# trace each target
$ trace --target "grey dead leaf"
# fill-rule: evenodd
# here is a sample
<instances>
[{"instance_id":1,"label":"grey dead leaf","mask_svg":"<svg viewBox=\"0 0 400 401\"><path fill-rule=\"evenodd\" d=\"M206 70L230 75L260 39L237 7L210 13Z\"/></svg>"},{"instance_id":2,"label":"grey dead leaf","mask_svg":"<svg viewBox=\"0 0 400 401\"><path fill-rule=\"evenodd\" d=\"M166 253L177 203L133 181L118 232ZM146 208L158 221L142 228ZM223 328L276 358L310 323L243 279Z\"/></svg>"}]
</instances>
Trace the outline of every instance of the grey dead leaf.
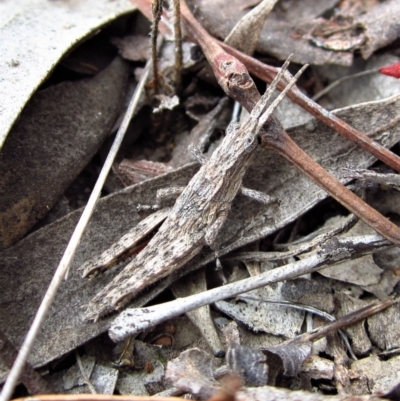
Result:
<instances>
[{"instance_id":1,"label":"grey dead leaf","mask_svg":"<svg viewBox=\"0 0 400 401\"><path fill-rule=\"evenodd\" d=\"M397 303L383 312L367 318L369 334L372 342L377 345L380 349L385 350L400 348L400 338L399 334L400 320L400 304Z\"/></svg>"},{"instance_id":2,"label":"grey dead leaf","mask_svg":"<svg viewBox=\"0 0 400 401\"><path fill-rule=\"evenodd\" d=\"M89 357L89 361L87 357L83 358L83 362L90 363L91 365L89 370L85 372L89 382L96 392L100 394L112 394L114 393L118 375L118 370L110 366L94 363L94 358ZM59 372L45 378L54 385L58 393L65 394L86 394L91 392L88 385L83 378L80 370L76 364L68 370Z\"/></svg>"},{"instance_id":3,"label":"grey dead leaf","mask_svg":"<svg viewBox=\"0 0 400 401\"><path fill-rule=\"evenodd\" d=\"M304 318L304 312L283 306L261 301L270 299L278 301L282 299L282 289L283 283L276 284L245 293L245 297L230 301L222 300L214 303L215 307L228 316L239 322L252 332L257 333L263 332L287 338L292 338L300 333ZM249 269L251 263L245 262L246 266L251 276L254 276L265 271L269 270L274 267L262 263L256 264ZM230 282L237 281L247 277L245 272L236 268L228 280ZM257 271L254 267L258 267ZM252 297L256 299L249 299Z\"/></svg>"},{"instance_id":4,"label":"grey dead leaf","mask_svg":"<svg viewBox=\"0 0 400 401\"><path fill-rule=\"evenodd\" d=\"M118 57L109 66L95 77L72 82L64 82L40 91L34 95L10 133L0 157L0 205L0 248L8 247L19 239L48 212L71 183L91 159L109 133L120 109L129 73L128 65Z\"/></svg>"},{"instance_id":5,"label":"grey dead leaf","mask_svg":"<svg viewBox=\"0 0 400 401\"><path fill-rule=\"evenodd\" d=\"M302 12L297 12L295 23L292 18L300 7L294 0L280 8L275 8L268 17L268 22L263 29L256 50L261 53L271 55L281 60L286 59L289 54L294 53L293 61L300 64L309 63L313 65L335 64L344 65L350 65L353 57L351 53L327 51L316 47L310 43L305 34L310 31L314 24L313 19L331 9L336 2L329 0L315 2L309 1L301 3ZM202 22L203 26L213 35L219 38L225 39L239 20L249 10L243 10L242 0L220 1L201 0L196 2L195 15ZM290 12L292 7L294 11Z\"/></svg>"},{"instance_id":6,"label":"grey dead leaf","mask_svg":"<svg viewBox=\"0 0 400 401\"><path fill-rule=\"evenodd\" d=\"M115 388L117 382L118 376L118 370L109 366L105 366L99 364L94 367L92 374L89 379L99 394L107 394L111 395L114 394ZM83 391L86 393L89 393L87 388Z\"/></svg>"},{"instance_id":7,"label":"grey dead leaf","mask_svg":"<svg viewBox=\"0 0 400 401\"><path fill-rule=\"evenodd\" d=\"M147 215L136 213L136 204L153 204L157 189L171 186L172 181L176 187L185 185L199 166L189 165L165 175L128 188L105 198L100 201L78 251L71 272L71 278L63 284L29 360L35 366L40 366L80 345L108 328L109 320L103 319L95 324L82 322L79 310L114 276L113 271L91 281L82 280L76 269L84 262L105 249ZM77 219L81 212L77 211L29 236L1 254L0 264L3 277L0 295L0 323L10 340L16 345L20 343L63 252ZM260 150L254 165L245 177L245 185L267 193L281 200L281 206L272 211L240 196L235 200L229 220L221 233L221 241L229 244L224 253L243 244L237 237L248 243L273 232L296 218L326 197L325 193L303 176L289 163L273 152ZM367 167L374 159L334 133L321 123L314 122L292 129L290 133L293 139L314 158L335 174L340 172L341 167L349 163ZM388 148L400 139L400 127L388 128L388 124L400 117L400 95L383 101L351 107L337 112L346 121L365 132L369 132ZM134 302L134 306L141 306L180 276L173 274ZM204 253L189 264L187 268L193 270L213 259L213 254ZM382 122L382 112L387 117ZM71 309L78 311L71 315Z\"/></svg>"},{"instance_id":8,"label":"grey dead leaf","mask_svg":"<svg viewBox=\"0 0 400 401\"><path fill-rule=\"evenodd\" d=\"M246 386L254 386L275 385L279 386L280 381L283 376L290 377L296 376L301 370L303 362L310 356L311 348L311 343L305 343L294 345L278 345L261 350L252 348L244 347L237 344L232 344L229 348L227 354L227 362L232 371L238 374L242 379Z\"/></svg>"},{"instance_id":9,"label":"grey dead leaf","mask_svg":"<svg viewBox=\"0 0 400 401\"><path fill-rule=\"evenodd\" d=\"M398 88L381 74L374 70L370 74L358 77L352 75L373 69L377 69L383 65L388 65L398 61L398 58L385 54L386 55L373 56L370 60L366 61L359 59L351 67L327 65L314 67L322 79L326 79L329 83L334 83L338 80L344 77L349 77L333 88L321 99L321 104L329 110L366 102L379 100L393 96L398 95ZM310 120L310 115L303 109L286 97L277 108L276 115L279 119L285 128L288 128Z\"/></svg>"},{"instance_id":10,"label":"grey dead leaf","mask_svg":"<svg viewBox=\"0 0 400 401\"><path fill-rule=\"evenodd\" d=\"M200 331L212 350L216 357L220 357L224 356L225 352L220 340L217 332L212 320L210 312L210 306L207 305L189 312L186 314L192 322ZM173 284L172 291L177 298L181 297L182 298L197 293L202 292L207 290L206 275L204 269L193 273L187 277Z\"/></svg>"},{"instance_id":11,"label":"grey dead leaf","mask_svg":"<svg viewBox=\"0 0 400 401\"><path fill-rule=\"evenodd\" d=\"M84 381L80 369L77 363L74 365L63 374L62 381L63 383L61 391L70 390L76 387L84 385ZM82 366L84 371L84 374L88 377L90 377L92 373L95 366L95 358L91 356L87 355L83 355L81 359Z\"/></svg>"},{"instance_id":12,"label":"grey dead leaf","mask_svg":"<svg viewBox=\"0 0 400 401\"><path fill-rule=\"evenodd\" d=\"M263 0L242 18L239 21L234 27L224 41L231 46L246 53L247 54L252 55L256 47L258 40L266 19L278 0Z\"/></svg>"},{"instance_id":13,"label":"grey dead leaf","mask_svg":"<svg viewBox=\"0 0 400 401\"><path fill-rule=\"evenodd\" d=\"M35 91L47 77L61 57L77 44L82 39L108 22L136 9L131 3L125 0L107 1L82 0L75 2L51 2L44 0L37 0L33 2L16 2L8 1L1 4L1 17L0 34L2 41L0 56L0 75L3 80L0 89L0 108L2 112L0 116L0 146L2 145L9 131L29 99Z\"/></svg>"},{"instance_id":14,"label":"grey dead leaf","mask_svg":"<svg viewBox=\"0 0 400 401\"><path fill-rule=\"evenodd\" d=\"M373 53L373 52L390 44L400 37L400 28L397 19L393 17L398 14L399 4L398 0L389 0L384 2L383 2L376 5L367 13L359 18L358 22L364 26L366 31L367 40L361 48L361 55L366 59L370 57Z\"/></svg>"},{"instance_id":15,"label":"grey dead leaf","mask_svg":"<svg viewBox=\"0 0 400 401\"><path fill-rule=\"evenodd\" d=\"M384 300L388 294L392 294L396 286L400 280L400 278L396 270L387 270L382 273L380 280L377 284L366 286L362 286L362 289L376 296L380 300Z\"/></svg>"},{"instance_id":16,"label":"grey dead leaf","mask_svg":"<svg viewBox=\"0 0 400 401\"><path fill-rule=\"evenodd\" d=\"M227 344L231 344L233 343L245 346L249 348L256 349L267 348L271 346L279 344L282 341L279 337L265 333L259 333L255 334L243 326L237 324L234 320L230 321L228 319L224 318L228 321L220 327L221 332L224 338L224 342ZM216 319L216 323L220 322Z\"/></svg>"},{"instance_id":17,"label":"grey dead leaf","mask_svg":"<svg viewBox=\"0 0 400 401\"><path fill-rule=\"evenodd\" d=\"M344 81L330 91L322 101L328 109L343 107L358 103L379 100L398 94L398 86L394 85L392 81L381 74L376 72L363 76L351 78L351 76L360 72L368 70L377 69L384 65L390 65L400 60L396 57L385 54L371 57L367 62L360 59L351 67L333 66L328 66L316 67L319 73L331 82L333 82L341 77L350 76L351 79Z\"/></svg>"},{"instance_id":18,"label":"grey dead leaf","mask_svg":"<svg viewBox=\"0 0 400 401\"><path fill-rule=\"evenodd\" d=\"M351 341L352 349L356 356L362 356L367 354L371 349L372 345L367 333L365 321L363 321L352 325L346 328L345 331ZM370 302L363 300L359 299L346 294L343 292L338 292L335 297L337 301L338 306L337 317L339 318L356 310L360 309L368 304Z\"/></svg>"},{"instance_id":19,"label":"grey dead leaf","mask_svg":"<svg viewBox=\"0 0 400 401\"><path fill-rule=\"evenodd\" d=\"M341 264L334 268L330 267L324 269L320 272L323 276L359 285L366 286L376 284L380 281L382 270L375 264L371 255L357 259L354 261L349 261L345 263Z\"/></svg>"},{"instance_id":20,"label":"grey dead leaf","mask_svg":"<svg viewBox=\"0 0 400 401\"><path fill-rule=\"evenodd\" d=\"M218 383L214 380L212 365L212 360L209 354L197 348L193 348L182 352L179 357L168 362L165 375L166 379L170 381L174 387L180 388L183 392L189 392L202 399L206 399L214 395L218 388Z\"/></svg>"},{"instance_id":21,"label":"grey dead leaf","mask_svg":"<svg viewBox=\"0 0 400 401\"><path fill-rule=\"evenodd\" d=\"M249 299L241 299L235 302L219 301L214 304L220 311L243 324L250 330L256 333L260 332L264 332L288 338L292 338L299 334L304 320L304 312L285 307ZM254 292L248 293L250 297Z\"/></svg>"},{"instance_id":22,"label":"grey dead leaf","mask_svg":"<svg viewBox=\"0 0 400 401\"><path fill-rule=\"evenodd\" d=\"M81 273L76 270L84 262L119 239L122 232L127 232L147 215L136 212L137 203L150 204L154 200L157 189L168 186L169 178L181 185L185 185L198 167L192 165L172 173L166 178L162 177L119 192L116 196L111 194L108 202L100 201L75 259L70 278L63 283L32 352L29 361L35 366L41 366L79 346L108 329L110 319L103 319L95 324L82 322L83 307L109 281L112 274L108 273L94 281L82 280ZM34 315L80 215L82 211L77 211L27 237L16 245L3 253L0 263L2 274L0 297L0 304L4 305L0 310L0 323L9 339L16 346L20 344ZM141 299L138 306L149 301L147 297ZM115 210L128 210L128 213L115 213Z\"/></svg>"},{"instance_id":23,"label":"grey dead leaf","mask_svg":"<svg viewBox=\"0 0 400 401\"><path fill-rule=\"evenodd\" d=\"M389 391L400 382L400 356L396 356L386 361L381 359L375 355L368 356L369 357L355 361L351 364L351 370L354 376L350 389L353 394L367 394L380 392L385 393Z\"/></svg>"},{"instance_id":24,"label":"grey dead leaf","mask_svg":"<svg viewBox=\"0 0 400 401\"><path fill-rule=\"evenodd\" d=\"M331 292L331 288L324 283L317 279L311 280L303 278L298 278L300 279L288 280L282 284L281 293L283 299L293 302L300 303L304 305L311 306L323 311L330 313L333 311L335 306L333 296Z\"/></svg>"}]
</instances>

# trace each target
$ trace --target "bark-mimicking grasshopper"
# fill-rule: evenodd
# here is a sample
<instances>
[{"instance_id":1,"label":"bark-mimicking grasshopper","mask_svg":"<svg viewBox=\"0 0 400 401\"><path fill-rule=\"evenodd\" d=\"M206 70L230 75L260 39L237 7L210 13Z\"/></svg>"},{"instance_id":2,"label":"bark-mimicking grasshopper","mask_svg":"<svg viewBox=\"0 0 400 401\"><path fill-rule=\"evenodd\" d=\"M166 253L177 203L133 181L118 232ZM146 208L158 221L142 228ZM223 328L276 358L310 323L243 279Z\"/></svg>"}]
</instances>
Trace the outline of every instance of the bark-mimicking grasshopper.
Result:
<instances>
[{"instance_id":1,"label":"bark-mimicking grasshopper","mask_svg":"<svg viewBox=\"0 0 400 401\"><path fill-rule=\"evenodd\" d=\"M204 161L202 155L195 149L191 150L203 165L184 189L157 233L143 250L98 294L91 301L85 314L85 319L95 319L120 308L147 286L177 270L193 258L206 244L217 252L214 246L216 237L226 219L231 207L232 202L239 191L262 202L271 203L270 198L264 194L242 187L242 179L253 158L258 142L258 133L265 124L276 107L306 67L305 65L288 84L285 89L271 105L267 107L268 102L279 81L285 72L289 63L289 59L260 100L253 109L248 119L241 125L231 125L227 130L227 134L208 161ZM84 264L80 269L84 271L84 276L91 274L96 270L103 270L112 263L102 263L97 258ZM102 255L101 259L112 253L116 245ZM146 222L146 218L141 225L146 227ZM141 230L147 232L147 227Z\"/></svg>"}]
</instances>

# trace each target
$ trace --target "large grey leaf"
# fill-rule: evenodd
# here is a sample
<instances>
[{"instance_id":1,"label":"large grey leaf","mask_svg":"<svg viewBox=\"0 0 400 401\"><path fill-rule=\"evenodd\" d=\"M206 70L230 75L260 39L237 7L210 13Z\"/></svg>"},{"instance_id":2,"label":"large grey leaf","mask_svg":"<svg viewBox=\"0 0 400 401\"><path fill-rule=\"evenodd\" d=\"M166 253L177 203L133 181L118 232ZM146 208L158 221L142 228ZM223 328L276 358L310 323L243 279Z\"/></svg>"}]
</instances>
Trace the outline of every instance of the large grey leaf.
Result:
<instances>
[{"instance_id":1,"label":"large grey leaf","mask_svg":"<svg viewBox=\"0 0 400 401\"><path fill-rule=\"evenodd\" d=\"M8 133L28 100L52 70L61 57L77 44L82 39L98 29L103 25L121 15L136 9L128 0L117 0L113 1L105 0L55 1L42 0L27 1L14 1L10 0L0 2L0 35L1 39L0 54L0 74L1 78L0 93L0 149Z\"/></svg>"}]
</instances>

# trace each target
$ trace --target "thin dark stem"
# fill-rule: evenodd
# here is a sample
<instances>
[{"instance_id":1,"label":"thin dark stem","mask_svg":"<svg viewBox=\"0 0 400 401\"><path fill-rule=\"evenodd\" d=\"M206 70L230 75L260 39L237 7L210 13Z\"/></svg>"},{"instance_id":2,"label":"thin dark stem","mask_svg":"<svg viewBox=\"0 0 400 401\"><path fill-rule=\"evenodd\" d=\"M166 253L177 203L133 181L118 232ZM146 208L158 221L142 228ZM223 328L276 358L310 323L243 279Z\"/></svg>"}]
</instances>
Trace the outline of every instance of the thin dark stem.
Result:
<instances>
[{"instance_id":1,"label":"thin dark stem","mask_svg":"<svg viewBox=\"0 0 400 401\"><path fill-rule=\"evenodd\" d=\"M181 23L180 0L173 0L173 5L174 27L175 51L175 89L178 93L181 83L182 61L182 42Z\"/></svg>"},{"instance_id":2,"label":"thin dark stem","mask_svg":"<svg viewBox=\"0 0 400 401\"><path fill-rule=\"evenodd\" d=\"M333 322L328 323L310 332L303 334L279 344L279 346L309 342L318 340L335 331L350 326L386 309L399 301L389 299L387 300L372 304L350 313Z\"/></svg>"},{"instance_id":3,"label":"thin dark stem","mask_svg":"<svg viewBox=\"0 0 400 401\"><path fill-rule=\"evenodd\" d=\"M377 211L359 198L316 162L301 149L289 136L283 129L278 139L268 134L261 135L262 146L273 149L285 157L335 199L379 233L397 245L400 246L400 229Z\"/></svg>"},{"instance_id":4,"label":"thin dark stem","mask_svg":"<svg viewBox=\"0 0 400 401\"><path fill-rule=\"evenodd\" d=\"M162 15L163 9L162 5L164 0L152 0L152 15L153 21L151 29L151 48L153 65L153 69L154 91L156 95L159 89L158 76L157 48L158 28L160 20Z\"/></svg>"}]
</instances>

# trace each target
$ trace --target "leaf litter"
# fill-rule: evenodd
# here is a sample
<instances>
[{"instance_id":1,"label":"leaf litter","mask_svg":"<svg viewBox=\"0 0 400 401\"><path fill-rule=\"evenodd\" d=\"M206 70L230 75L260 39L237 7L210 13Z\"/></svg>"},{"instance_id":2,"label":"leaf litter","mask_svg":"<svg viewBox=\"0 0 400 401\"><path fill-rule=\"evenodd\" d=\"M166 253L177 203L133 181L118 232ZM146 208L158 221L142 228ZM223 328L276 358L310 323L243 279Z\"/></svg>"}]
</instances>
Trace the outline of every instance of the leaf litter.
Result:
<instances>
[{"instance_id":1,"label":"leaf litter","mask_svg":"<svg viewBox=\"0 0 400 401\"><path fill-rule=\"evenodd\" d=\"M75 272L76 267L89 258L98 254L144 217L148 212L136 212L136 204L152 204L157 188L169 186L185 185L197 167L190 165L160 177L120 191L103 199L100 203L75 260L71 279L62 287L46 324L31 356L32 365L41 366L75 349L108 328L110 319L100 321L94 325L81 322L79 313L71 314L71 309L84 305L108 280L109 274L88 283L79 279ZM281 237L295 236L298 240L307 220L315 220L321 212L310 209L327 195L274 152L262 150L258 156L255 164L247 174L246 185L264 191L280 200L280 205L272 212L239 197L234 205L232 215L221 233L221 241L231 250L240 245L259 240L281 229ZM44 290L79 212L74 213L32 234L3 253L2 271L9 288L1 294L1 303L8 306L1 312L2 327L7 327L7 335L16 345L23 338L27 325ZM343 387L352 394L359 394L377 390L388 391L397 381L391 374L395 369L397 358L377 359L376 354L399 348L396 305L384 312L368 318L368 333L365 329L366 322L360 323L347 333L352 341L353 350L365 365L361 365L356 361L348 365L349 371L343 370L341 380L352 378L352 386ZM349 262L343 263L344 276L334 278L338 280L334 294L324 293L335 300L335 314L338 318L373 300L372 294L379 294L381 299L396 291L396 269L388 264L384 255L395 250L391 249L368 256L368 264L360 259L355 262L361 270L357 279ZM311 120L303 126L293 128L290 134L305 150L341 179L345 165L368 167L375 160L341 138L334 137L321 123ZM397 122L398 97L389 100L352 107L337 113L363 131L372 134L386 146L391 147L398 141ZM349 91L356 97L349 104L347 95L329 94L336 103L333 108L361 103L368 95L371 102L395 95L394 85L389 85L388 90L379 92L382 86L371 81L371 86L355 83L355 89ZM135 301L135 306L142 306L174 281L175 277L166 280ZM393 196L393 192L385 193L375 186L366 191L373 194L375 207L387 205ZM125 375L130 378L130 373L120 373L108 366L110 388L106 390L91 376L97 390L113 393L117 377ZM153 119L168 148L171 134L165 123L169 117L163 115L160 122ZM241 335L250 337L247 355L263 347L256 335L250 333L246 328ZM161 373L154 386L144 387L142 394L158 392L163 389L162 366L155 364ZM152 139L138 145L137 154L160 145L160 139ZM203 265L211 258L206 253L194 260L192 269ZM180 119L188 137L193 122L187 115ZM332 62L336 56L325 50L318 65ZM211 396L210 389L218 388L214 378L204 389L204 397ZM319 283L328 288L333 276L318 276ZM350 63L349 55L337 55L335 64ZM286 8L293 11L290 2L278 2L277 14ZM257 245L261 249L273 247L272 237ZM199 10L213 11L212 5L206 2L199 2ZM208 280L221 281L216 272L208 268ZM364 374L365 368L371 360L378 369ZM244 267L227 265L224 269L225 274ZM206 373L192 374L188 369L188 381L194 380L195 375L206 378ZM326 202L329 213L338 213L338 207ZM326 375L332 380L331 389L339 382L339 376ZM386 207L386 213L398 214L396 207ZM377 60L376 66L392 63L387 59ZM231 6L230 17L243 8ZM207 144L214 140L215 131L208 134ZM177 354L181 348L179 343L169 352ZM299 221L297 228L286 226L295 220ZM220 316L220 312L212 310L211 319ZM257 395L248 390L247 397L257 399ZM308 56L322 51L312 47ZM385 372L385 381L379 377L376 372ZM308 55L299 48L297 57ZM224 124L213 119L214 128ZM163 156L155 161L168 163L167 159ZM302 279L306 281L317 279L313 275ZM302 283L288 281L292 288ZM181 320L178 324L189 325L188 320ZM313 304L313 299L308 296L306 304ZM329 391L321 382L320 391ZM285 338L294 337L285 333L278 333ZM276 56L272 47L266 53ZM325 67L319 67L319 80ZM274 315L280 314L283 308L278 307ZM178 386L178 379L172 379L173 386ZM212 330L224 342L222 334ZM300 384L293 379L292 384L302 388ZM33 305L26 306L27 296ZM301 26L300 14L296 23ZM209 29L220 29L219 24ZM374 269L373 273L367 270L368 266ZM314 316L314 326L319 320ZM283 112L290 106L282 106ZM203 341L198 333L197 341ZM261 304L255 309L263 310ZM366 46L363 55L369 52ZM395 251L392 259L398 257ZM214 93L211 86L209 92Z\"/></svg>"}]
</instances>

